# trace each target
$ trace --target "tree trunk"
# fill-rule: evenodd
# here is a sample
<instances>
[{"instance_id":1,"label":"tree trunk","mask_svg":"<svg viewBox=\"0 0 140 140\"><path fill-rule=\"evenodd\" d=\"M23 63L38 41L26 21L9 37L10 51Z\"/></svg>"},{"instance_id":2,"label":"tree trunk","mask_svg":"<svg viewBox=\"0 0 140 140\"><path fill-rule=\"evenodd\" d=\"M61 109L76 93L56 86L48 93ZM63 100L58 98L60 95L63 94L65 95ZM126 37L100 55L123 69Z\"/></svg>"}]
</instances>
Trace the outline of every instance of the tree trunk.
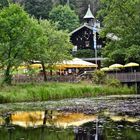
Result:
<instances>
[{"instance_id":1,"label":"tree trunk","mask_svg":"<svg viewBox=\"0 0 140 140\"><path fill-rule=\"evenodd\" d=\"M47 79L45 67L43 60L41 63L42 65L43 71L44 81L47 81Z\"/></svg>"},{"instance_id":2,"label":"tree trunk","mask_svg":"<svg viewBox=\"0 0 140 140\"><path fill-rule=\"evenodd\" d=\"M52 70L50 70L50 76L52 76Z\"/></svg>"},{"instance_id":3,"label":"tree trunk","mask_svg":"<svg viewBox=\"0 0 140 140\"><path fill-rule=\"evenodd\" d=\"M6 68L4 76L3 84L11 85L12 81L12 75L10 74L10 70L11 66L9 66L11 65L7 66L7 70Z\"/></svg>"}]
</instances>

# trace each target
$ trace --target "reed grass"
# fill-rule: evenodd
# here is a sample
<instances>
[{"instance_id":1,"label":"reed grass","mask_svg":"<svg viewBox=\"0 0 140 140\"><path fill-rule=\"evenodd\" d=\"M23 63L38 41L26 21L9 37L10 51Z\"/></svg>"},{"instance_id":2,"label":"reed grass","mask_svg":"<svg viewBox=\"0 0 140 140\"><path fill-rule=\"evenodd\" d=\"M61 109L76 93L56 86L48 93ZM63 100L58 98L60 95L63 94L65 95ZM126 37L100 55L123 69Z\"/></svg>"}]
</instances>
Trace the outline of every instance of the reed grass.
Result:
<instances>
[{"instance_id":1,"label":"reed grass","mask_svg":"<svg viewBox=\"0 0 140 140\"><path fill-rule=\"evenodd\" d=\"M0 93L0 103L15 102L21 102L40 101L57 100L67 98L78 98L91 97L109 95L115 95L130 94L134 94L135 92L133 88L129 88L125 86L117 88L115 87L102 86L98 86L90 84L70 83L46 83L42 84L22 84L14 86L10 86L2 87Z\"/></svg>"}]
</instances>

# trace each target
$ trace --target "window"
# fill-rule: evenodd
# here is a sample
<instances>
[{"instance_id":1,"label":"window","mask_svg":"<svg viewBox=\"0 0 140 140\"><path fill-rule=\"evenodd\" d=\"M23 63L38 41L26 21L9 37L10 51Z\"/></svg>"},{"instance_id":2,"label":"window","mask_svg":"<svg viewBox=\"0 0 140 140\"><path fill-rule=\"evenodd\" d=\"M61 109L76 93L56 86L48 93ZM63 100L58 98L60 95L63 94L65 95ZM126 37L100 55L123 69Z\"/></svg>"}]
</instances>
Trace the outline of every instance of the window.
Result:
<instances>
[{"instance_id":1,"label":"window","mask_svg":"<svg viewBox=\"0 0 140 140\"><path fill-rule=\"evenodd\" d=\"M89 41L85 41L85 46L88 47L89 47Z\"/></svg>"},{"instance_id":2,"label":"window","mask_svg":"<svg viewBox=\"0 0 140 140\"><path fill-rule=\"evenodd\" d=\"M77 46L74 46L72 50L74 52L75 51L76 53L77 49Z\"/></svg>"}]
</instances>

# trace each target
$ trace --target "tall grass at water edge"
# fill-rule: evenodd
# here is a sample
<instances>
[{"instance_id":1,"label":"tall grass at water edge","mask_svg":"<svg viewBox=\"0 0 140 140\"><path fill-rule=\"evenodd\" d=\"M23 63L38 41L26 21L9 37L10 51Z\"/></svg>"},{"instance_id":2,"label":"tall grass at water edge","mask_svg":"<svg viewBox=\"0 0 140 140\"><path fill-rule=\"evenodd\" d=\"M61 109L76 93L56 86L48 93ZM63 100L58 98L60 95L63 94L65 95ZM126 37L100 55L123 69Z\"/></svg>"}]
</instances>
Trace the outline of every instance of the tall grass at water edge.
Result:
<instances>
[{"instance_id":1,"label":"tall grass at water edge","mask_svg":"<svg viewBox=\"0 0 140 140\"><path fill-rule=\"evenodd\" d=\"M85 84L75 83L77 84L67 83L46 83L42 84L24 84L13 86L3 87L0 92L0 103L15 102L22 102L37 101L41 101L56 100L68 98L77 98L92 97L104 95L113 95L134 94L135 92L133 88L123 87L115 88L117 87L100 86L96 86Z\"/></svg>"}]
</instances>

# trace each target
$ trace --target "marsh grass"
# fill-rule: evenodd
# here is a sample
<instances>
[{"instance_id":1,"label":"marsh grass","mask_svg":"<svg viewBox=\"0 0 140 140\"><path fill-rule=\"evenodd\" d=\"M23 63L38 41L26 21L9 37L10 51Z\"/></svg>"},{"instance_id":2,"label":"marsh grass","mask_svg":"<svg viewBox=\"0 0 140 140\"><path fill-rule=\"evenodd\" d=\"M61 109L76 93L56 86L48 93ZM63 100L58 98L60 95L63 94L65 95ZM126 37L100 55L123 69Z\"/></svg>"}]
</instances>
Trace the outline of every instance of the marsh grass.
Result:
<instances>
[{"instance_id":1,"label":"marsh grass","mask_svg":"<svg viewBox=\"0 0 140 140\"><path fill-rule=\"evenodd\" d=\"M78 98L91 97L108 95L129 94L134 94L134 90L135 89L126 87L127 86L116 88L117 87L99 86L90 84L76 83L45 83L41 84L21 84L14 86L10 86L2 87L0 93L0 103L15 102L19 102L40 101L57 100L67 98Z\"/></svg>"}]
</instances>

